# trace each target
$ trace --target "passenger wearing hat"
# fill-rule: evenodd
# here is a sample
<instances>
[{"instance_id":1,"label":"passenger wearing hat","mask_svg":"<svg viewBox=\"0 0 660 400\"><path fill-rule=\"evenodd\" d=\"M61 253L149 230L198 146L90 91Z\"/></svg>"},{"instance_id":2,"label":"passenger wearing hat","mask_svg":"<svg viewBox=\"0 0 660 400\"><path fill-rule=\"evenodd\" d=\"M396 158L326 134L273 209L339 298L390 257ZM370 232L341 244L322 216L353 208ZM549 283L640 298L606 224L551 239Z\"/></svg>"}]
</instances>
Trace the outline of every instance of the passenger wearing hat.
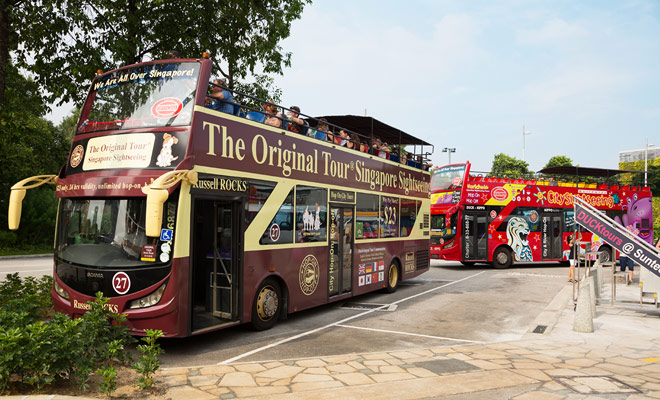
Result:
<instances>
[{"instance_id":1,"label":"passenger wearing hat","mask_svg":"<svg viewBox=\"0 0 660 400\"><path fill-rule=\"evenodd\" d=\"M300 112L300 108L297 106L291 106L289 111L286 113L289 120L288 126L288 130L295 133L306 134L306 122L299 117Z\"/></svg>"}]
</instances>

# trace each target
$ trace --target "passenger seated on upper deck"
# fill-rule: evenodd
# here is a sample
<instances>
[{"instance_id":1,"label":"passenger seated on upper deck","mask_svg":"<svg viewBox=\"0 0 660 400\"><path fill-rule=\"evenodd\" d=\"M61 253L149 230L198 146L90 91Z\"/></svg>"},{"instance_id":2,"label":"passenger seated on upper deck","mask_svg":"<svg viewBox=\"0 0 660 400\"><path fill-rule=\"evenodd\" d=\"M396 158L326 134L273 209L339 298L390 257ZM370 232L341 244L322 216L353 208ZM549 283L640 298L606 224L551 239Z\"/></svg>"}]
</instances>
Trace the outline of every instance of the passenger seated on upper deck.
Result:
<instances>
[{"instance_id":1,"label":"passenger seated on upper deck","mask_svg":"<svg viewBox=\"0 0 660 400\"><path fill-rule=\"evenodd\" d=\"M322 139L320 140L332 141L332 137L330 134L330 130L327 123L327 119L323 118L321 118L318 123L317 128L316 127L317 132L322 132L322 134L325 134L325 140L321 137L318 136L316 137Z\"/></svg>"},{"instance_id":2,"label":"passenger seated on upper deck","mask_svg":"<svg viewBox=\"0 0 660 400\"><path fill-rule=\"evenodd\" d=\"M422 156L420 155L417 156L417 161L419 165L422 170L427 171L431 168L433 164L429 162L427 162L425 163Z\"/></svg>"},{"instance_id":3,"label":"passenger seated on upper deck","mask_svg":"<svg viewBox=\"0 0 660 400\"><path fill-rule=\"evenodd\" d=\"M205 103L205 107L222 112L232 114L234 110L232 94L226 88L226 81L221 78L213 80L210 97L212 98L207 97Z\"/></svg>"},{"instance_id":4,"label":"passenger seated on upper deck","mask_svg":"<svg viewBox=\"0 0 660 400\"><path fill-rule=\"evenodd\" d=\"M267 102L269 103L264 103L263 108L266 113L266 117L264 123L271 126L278 127L282 126L281 114L278 115L277 108L273 102Z\"/></svg>"},{"instance_id":5,"label":"passenger seated on upper deck","mask_svg":"<svg viewBox=\"0 0 660 400\"><path fill-rule=\"evenodd\" d=\"M288 130L292 132L297 133L305 134L307 129L306 125L307 125L306 121L299 118L300 108L297 106L291 106L289 111L286 112L289 121L288 126Z\"/></svg>"},{"instance_id":6,"label":"passenger seated on upper deck","mask_svg":"<svg viewBox=\"0 0 660 400\"><path fill-rule=\"evenodd\" d=\"M408 152L402 151L401 154L399 161L402 164L407 165L409 160L410 160L410 156Z\"/></svg>"},{"instance_id":7,"label":"passenger seated on upper deck","mask_svg":"<svg viewBox=\"0 0 660 400\"><path fill-rule=\"evenodd\" d=\"M381 140L377 138L373 141L372 147L372 151L371 153L379 157L387 159L388 157L389 148L385 146Z\"/></svg>"},{"instance_id":8,"label":"passenger seated on upper deck","mask_svg":"<svg viewBox=\"0 0 660 400\"><path fill-rule=\"evenodd\" d=\"M384 157L383 155L379 155L380 157L389 159L391 150L387 142L383 142L382 146L381 147L381 152L383 152L385 153Z\"/></svg>"},{"instance_id":9,"label":"passenger seated on upper deck","mask_svg":"<svg viewBox=\"0 0 660 400\"><path fill-rule=\"evenodd\" d=\"M341 129L339 133L339 136L335 138L335 142L341 146L347 147L348 142L350 141L350 137L348 133L342 129Z\"/></svg>"},{"instance_id":10,"label":"passenger seated on upper deck","mask_svg":"<svg viewBox=\"0 0 660 400\"><path fill-rule=\"evenodd\" d=\"M346 147L351 149L358 150L359 150L360 142L359 138L357 134L351 134L349 139L346 145Z\"/></svg>"}]
</instances>

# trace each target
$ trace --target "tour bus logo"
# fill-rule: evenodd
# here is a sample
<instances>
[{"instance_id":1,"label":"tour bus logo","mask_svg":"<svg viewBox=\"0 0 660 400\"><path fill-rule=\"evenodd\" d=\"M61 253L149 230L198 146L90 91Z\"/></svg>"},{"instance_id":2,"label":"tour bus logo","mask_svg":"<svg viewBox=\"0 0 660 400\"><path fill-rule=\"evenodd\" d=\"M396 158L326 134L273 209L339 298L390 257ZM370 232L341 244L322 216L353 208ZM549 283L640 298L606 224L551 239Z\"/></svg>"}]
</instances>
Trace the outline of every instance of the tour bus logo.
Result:
<instances>
[{"instance_id":1,"label":"tour bus logo","mask_svg":"<svg viewBox=\"0 0 660 400\"><path fill-rule=\"evenodd\" d=\"M170 118L175 116L179 114L182 110L183 106L182 102L178 99L173 97L168 97L157 101L152 107L151 111L153 116L157 118Z\"/></svg>"},{"instance_id":2,"label":"tour bus logo","mask_svg":"<svg viewBox=\"0 0 660 400\"><path fill-rule=\"evenodd\" d=\"M509 192L504 188L499 186L494 188L491 191L491 197L497 201L501 202L506 200L508 198L509 194Z\"/></svg>"},{"instance_id":3,"label":"tour bus logo","mask_svg":"<svg viewBox=\"0 0 660 400\"><path fill-rule=\"evenodd\" d=\"M532 210L529 215L529 221L534 224L534 223L538 222L539 218L539 213L534 210Z\"/></svg>"},{"instance_id":4,"label":"tour bus logo","mask_svg":"<svg viewBox=\"0 0 660 400\"><path fill-rule=\"evenodd\" d=\"M311 255L307 255L303 260L300 267L299 278L300 287L303 293L308 296L314 293L318 286L320 274L320 269L319 264L315 256Z\"/></svg>"},{"instance_id":5,"label":"tour bus logo","mask_svg":"<svg viewBox=\"0 0 660 400\"><path fill-rule=\"evenodd\" d=\"M72 168L76 168L79 165L83 158L84 153L84 149L82 145L77 145L72 152L70 160L70 164Z\"/></svg>"}]
</instances>

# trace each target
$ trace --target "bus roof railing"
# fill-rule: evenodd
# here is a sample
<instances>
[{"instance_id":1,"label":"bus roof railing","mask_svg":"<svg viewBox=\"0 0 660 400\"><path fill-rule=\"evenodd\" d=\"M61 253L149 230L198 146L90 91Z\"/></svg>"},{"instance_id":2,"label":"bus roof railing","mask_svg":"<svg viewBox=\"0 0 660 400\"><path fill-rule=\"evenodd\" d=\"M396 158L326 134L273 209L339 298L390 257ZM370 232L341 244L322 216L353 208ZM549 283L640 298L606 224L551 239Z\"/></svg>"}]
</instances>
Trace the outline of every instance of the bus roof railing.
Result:
<instances>
[{"instance_id":1,"label":"bus roof railing","mask_svg":"<svg viewBox=\"0 0 660 400\"><path fill-rule=\"evenodd\" d=\"M405 146L413 146L413 152L405 148L405 152L413 156L413 160L407 164L422 169L427 169L426 163L430 160L428 156L433 152L433 145L371 117L362 117L349 115L343 116L328 116L314 117L288 108L267 100L263 100L256 97L209 81L209 85L222 88L231 92L233 96L238 95L242 98L248 99L260 104L272 104L281 109L298 113L303 119L309 128L316 128L320 123L324 123L333 128L330 132L324 132L333 139L339 137L339 131L343 130L349 134L356 134L362 143L366 143L370 149L376 139L380 139L392 145ZM238 106L240 110L246 110L245 115L249 112L255 112L267 115L264 111L238 101L229 101L217 98L207 94L206 97L228 104ZM282 120L281 129L286 130L285 125L290 121L276 114L275 118ZM424 152L424 146L431 147L431 151ZM392 140L398 136L398 140ZM419 152L416 150L419 145ZM368 132L366 127L369 126Z\"/></svg>"}]
</instances>

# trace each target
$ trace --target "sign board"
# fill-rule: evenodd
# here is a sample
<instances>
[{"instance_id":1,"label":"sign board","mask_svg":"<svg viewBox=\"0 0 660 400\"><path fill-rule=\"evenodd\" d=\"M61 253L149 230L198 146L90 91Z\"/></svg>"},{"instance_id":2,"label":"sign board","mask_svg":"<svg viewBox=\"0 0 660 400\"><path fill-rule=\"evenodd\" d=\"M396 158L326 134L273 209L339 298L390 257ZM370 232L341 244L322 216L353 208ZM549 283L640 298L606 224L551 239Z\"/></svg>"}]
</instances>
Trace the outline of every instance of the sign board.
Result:
<instances>
[{"instance_id":1,"label":"sign board","mask_svg":"<svg viewBox=\"0 0 660 400\"><path fill-rule=\"evenodd\" d=\"M654 248L613 221L612 220L577 197L574 197L575 221L589 231L599 236L599 238L630 258L637 264L653 272L656 276L660 277L660 253Z\"/></svg>"}]
</instances>

